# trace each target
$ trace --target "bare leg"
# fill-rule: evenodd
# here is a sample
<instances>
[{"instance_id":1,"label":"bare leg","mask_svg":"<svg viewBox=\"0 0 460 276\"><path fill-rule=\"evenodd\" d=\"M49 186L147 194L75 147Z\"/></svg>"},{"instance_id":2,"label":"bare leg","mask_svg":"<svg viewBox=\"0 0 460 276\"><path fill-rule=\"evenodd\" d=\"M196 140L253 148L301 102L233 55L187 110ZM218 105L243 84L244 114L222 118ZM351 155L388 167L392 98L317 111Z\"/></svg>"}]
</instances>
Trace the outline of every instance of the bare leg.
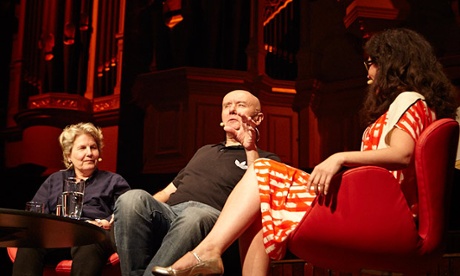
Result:
<instances>
[{"instance_id":1,"label":"bare leg","mask_svg":"<svg viewBox=\"0 0 460 276\"><path fill-rule=\"evenodd\" d=\"M263 243L263 236L261 220L259 215L259 219L252 224L242 235L239 239L240 253L240 257L242 261L242 275L258 276L256 275L264 276L268 274L268 270L270 262L270 260L265 250L265 247Z\"/></svg>"},{"instance_id":2,"label":"bare leg","mask_svg":"<svg viewBox=\"0 0 460 276\"><path fill-rule=\"evenodd\" d=\"M203 261L219 258L222 254L256 219L260 219L260 201L258 185L253 166L251 165L240 181L235 187L228 199L216 223L211 231L208 235L194 250L200 257ZM196 258L191 254L186 254L171 266L175 269L185 269L196 264Z\"/></svg>"}]
</instances>

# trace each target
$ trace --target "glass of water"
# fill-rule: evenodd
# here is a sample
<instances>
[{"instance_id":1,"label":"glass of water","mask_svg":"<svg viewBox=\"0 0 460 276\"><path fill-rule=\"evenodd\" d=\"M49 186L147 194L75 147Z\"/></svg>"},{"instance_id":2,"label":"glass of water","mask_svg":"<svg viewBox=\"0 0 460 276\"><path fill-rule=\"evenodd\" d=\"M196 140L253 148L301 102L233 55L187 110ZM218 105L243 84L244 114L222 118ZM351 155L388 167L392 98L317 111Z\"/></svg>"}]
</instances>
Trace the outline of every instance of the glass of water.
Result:
<instances>
[{"instance_id":1,"label":"glass of water","mask_svg":"<svg viewBox=\"0 0 460 276\"><path fill-rule=\"evenodd\" d=\"M57 197L56 212L54 213L58 216L62 216L62 194Z\"/></svg>"},{"instance_id":2,"label":"glass of water","mask_svg":"<svg viewBox=\"0 0 460 276\"><path fill-rule=\"evenodd\" d=\"M62 216L67 217L74 219L80 219L82 211L83 205L83 199L85 187L85 180L78 180L74 177L70 177L64 180L64 187L62 195Z\"/></svg>"},{"instance_id":3,"label":"glass of water","mask_svg":"<svg viewBox=\"0 0 460 276\"><path fill-rule=\"evenodd\" d=\"M25 210L28 211L40 213L44 213L44 203L32 201L28 201L30 202L26 202L26 205Z\"/></svg>"}]
</instances>

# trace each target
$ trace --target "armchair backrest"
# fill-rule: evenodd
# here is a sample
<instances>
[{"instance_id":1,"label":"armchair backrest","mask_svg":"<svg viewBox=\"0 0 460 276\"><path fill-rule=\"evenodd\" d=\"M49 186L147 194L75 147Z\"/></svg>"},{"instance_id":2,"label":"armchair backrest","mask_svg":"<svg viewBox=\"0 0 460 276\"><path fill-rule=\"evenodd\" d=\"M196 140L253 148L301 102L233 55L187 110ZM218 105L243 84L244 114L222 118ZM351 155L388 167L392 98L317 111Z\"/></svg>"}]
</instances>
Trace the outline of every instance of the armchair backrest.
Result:
<instances>
[{"instance_id":1,"label":"armchair backrest","mask_svg":"<svg viewBox=\"0 0 460 276\"><path fill-rule=\"evenodd\" d=\"M418 190L419 234L423 241L420 253L424 255L432 252L438 250L447 227L447 219L450 202L450 194L453 178L456 150L459 138L459 126L458 122L452 119L439 119L427 127L423 132L416 143L415 154L415 164Z\"/></svg>"}]
</instances>

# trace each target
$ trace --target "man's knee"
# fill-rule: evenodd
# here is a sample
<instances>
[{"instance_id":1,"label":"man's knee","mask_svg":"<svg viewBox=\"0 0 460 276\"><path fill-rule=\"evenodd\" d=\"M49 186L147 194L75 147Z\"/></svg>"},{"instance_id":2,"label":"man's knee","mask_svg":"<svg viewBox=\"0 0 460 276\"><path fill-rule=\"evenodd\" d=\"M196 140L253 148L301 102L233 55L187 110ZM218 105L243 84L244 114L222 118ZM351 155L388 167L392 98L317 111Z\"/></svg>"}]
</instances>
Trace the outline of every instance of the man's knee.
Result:
<instances>
[{"instance_id":1,"label":"man's knee","mask_svg":"<svg viewBox=\"0 0 460 276\"><path fill-rule=\"evenodd\" d=\"M120 211L131 210L135 209L141 205L145 205L146 200L151 200L152 196L147 192L143 190L137 189L133 189L135 190L130 190L122 194L117 200L115 204L115 212Z\"/></svg>"},{"instance_id":2,"label":"man's knee","mask_svg":"<svg viewBox=\"0 0 460 276\"><path fill-rule=\"evenodd\" d=\"M197 207L192 206L187 208L181 213L180 218L180 219L183 224L190 225L190 227L196 226L207 227L213 227L218 217L219 213L217 210L213 211L212 211L198 207Z\"/></svg>"}]
</instances>

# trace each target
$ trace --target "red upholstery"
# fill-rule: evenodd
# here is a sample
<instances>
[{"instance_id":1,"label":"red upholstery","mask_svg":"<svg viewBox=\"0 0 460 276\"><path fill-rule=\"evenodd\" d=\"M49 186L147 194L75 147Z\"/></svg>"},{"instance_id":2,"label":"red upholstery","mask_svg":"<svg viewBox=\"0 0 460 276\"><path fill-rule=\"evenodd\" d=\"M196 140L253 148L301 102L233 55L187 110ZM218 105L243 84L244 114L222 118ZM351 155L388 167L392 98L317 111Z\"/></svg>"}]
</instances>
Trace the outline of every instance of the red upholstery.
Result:
<instances>
[{"instance_id":1,"label":"red upholstery","mask_svg":"<svg viewBox=\"0 0 460 276\"><path fill-rule=\"evenodd\" d=\"M441 256L446 229L449 200L448 196L452 182L459 131L459 124L453 119L441 119L432 123L421 135L416 144L414 156L417 178L418 200L418 226L416 223L399 184L386 169L372 166L357 167L335 176L331 192L325 197L320 197L313 203L313 207L289 238L288 247L292 253L315 266L342 271L357 272L363 269L369 269L408 273L427 268Z\"/></svg>"},{"instance_id":2,"label":"red upholstery","mask_svg":"<svg viewBox=\"0 0 460 276\"><path fill-rule=\"evenodd\" d=\"M71 260L63 260L54 267L49 266L45 266L43 275L49 276L56 275L70 275L71 268L72 262ZM114 252L109 258L107 264L104 268L102 275L107 276L117 275L121 275L118 254ZM7 250L9 257L13 263L16 257L17 248L13 247L8 247Z\"/></svg>"}]
</instances>

